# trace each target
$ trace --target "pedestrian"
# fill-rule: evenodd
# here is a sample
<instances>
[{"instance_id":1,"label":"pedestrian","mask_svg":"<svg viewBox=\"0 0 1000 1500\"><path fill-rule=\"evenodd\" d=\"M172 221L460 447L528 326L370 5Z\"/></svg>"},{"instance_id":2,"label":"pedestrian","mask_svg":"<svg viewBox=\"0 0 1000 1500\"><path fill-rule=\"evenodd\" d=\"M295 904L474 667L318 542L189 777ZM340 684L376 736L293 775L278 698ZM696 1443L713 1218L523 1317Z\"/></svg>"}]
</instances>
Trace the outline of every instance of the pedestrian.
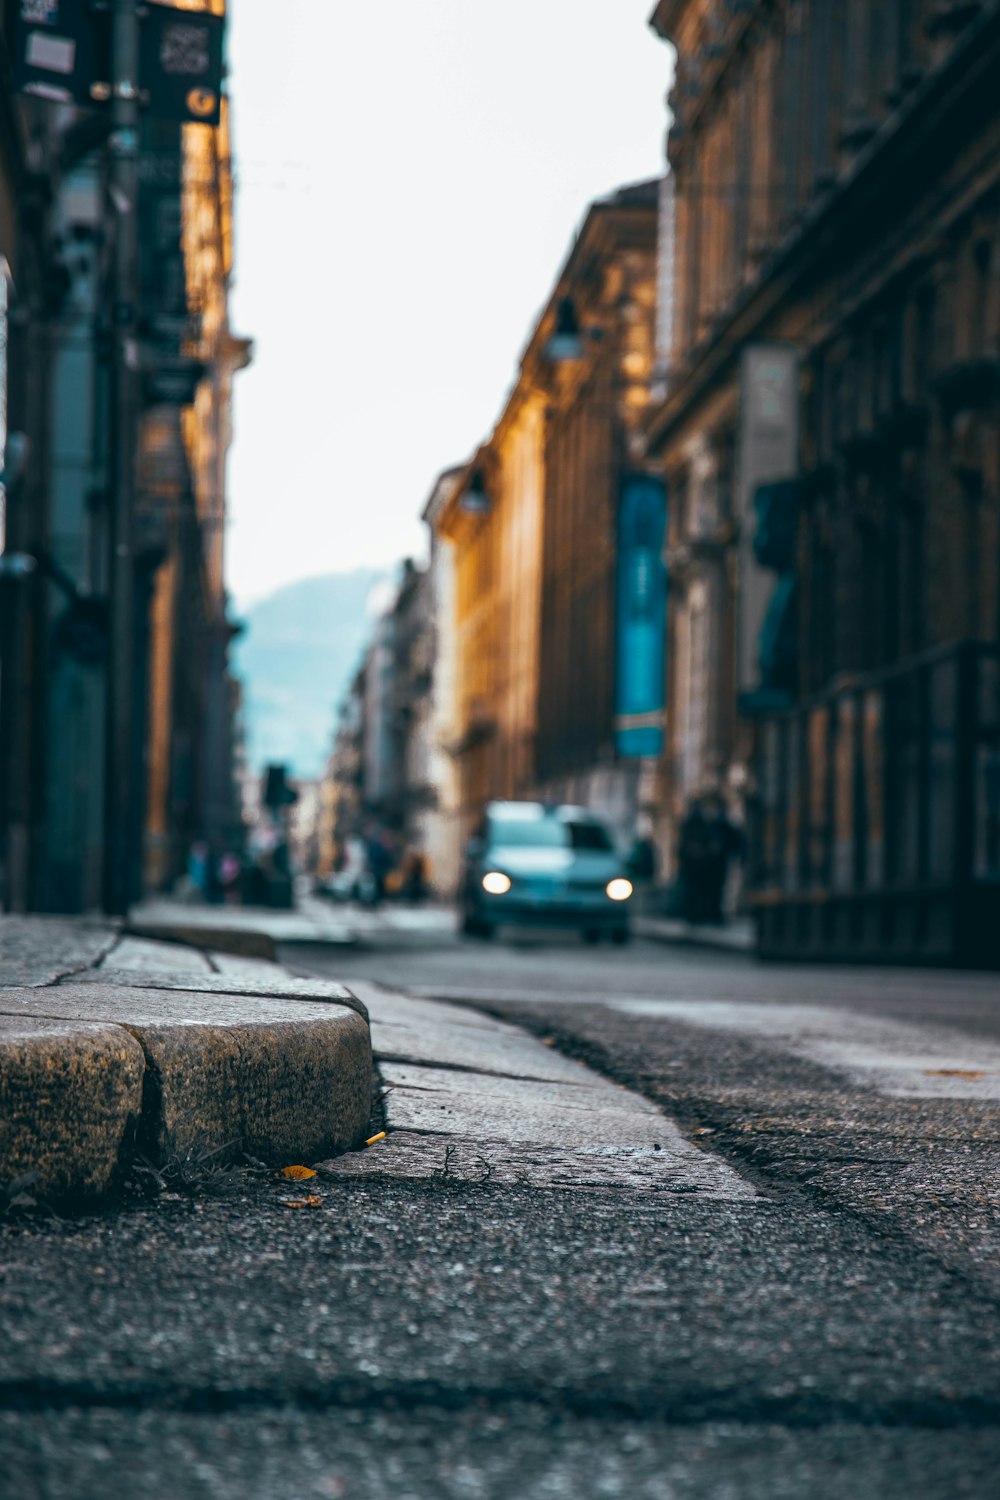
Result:
<instances>
[{"instance_id":1,"label":"pedestrian","mask_svg":"<svg viewBox=\"0 0 1000 1500\"><path fill-rule=\"evenodd\" d=\"M205 899L209 905L219 905L223 903L225 892L221 871L221 858L214 845L209 845L206 860L205 885Z\"/></svg>"},{"instance_id":2,"label":"pedestrian","mask_svg":"<svg viewBox=\"0 0 1000 1500\"><path fill-rule=\"evenodd\" d=\"M192 899L204 901L207 897L209 858L209 852L207 844L200 840L193 843L188 856L187 873Z\"/></svg>"},{"instance_id":3,"label":"pedestrian","mask_svg":"<svg viewBox=\"0 0 1000 1500\"><path fill-rule=\"evenodd\" d=\"M626 861L626 871L634 886L638 905L642 908L648 907L649 897L656 879L659 864L658 851L652 836L652 828L649 818L644 815L637 823L636 835Z\"/></svg>"},{"instance_id":4,"label":"pedestrian","mask_svg":"<svg viewBox=\"0 0 1000 1500\"><path fill-rule=\"evenodd\" d=\"M730 863L734 857L742 857L744 835L729 818L724 801L719 793L710 791L695 798L681 825L679 843L679 863L684 915L691 922L721 923L724 919L722 908L723 896Z\"/></svg>"},{"instance_id":5,"label":"pedestrian","mask_svg":"<svg viewBox=\"0 0 1000 1500\"><path fill-rule=\"evenodd\" d=\"M224 896L225 904L236 904L239 899L239 892L241 872L241 864L239 859L230 849L222 854L219 864L219 874Z\"/></svg>"},{"instance_id":6,"label":"pedestrian","mask_svg":"<svg viewBox=\"0 0 1000 1500\"><path fill-rule=\"evenodd\" d=\"M419 904L425 899L428 890L426 857L419 848L411 847L407 852L403 862L401 891L404 898L414 904Z\"/></svg>"},{"instance_id":7,"label":"pedestrian","mask_svg":"<svg viewBox=\"0 0 1000 1500\"><path fill-rule=\"evenodd\" d=\"M365 847L369 874L371 879L372 893L372 905L378 906L385 898L387 877L393 866L393 857L384 832L375 828L367 837Z\"/></svg>"}]
</instances>

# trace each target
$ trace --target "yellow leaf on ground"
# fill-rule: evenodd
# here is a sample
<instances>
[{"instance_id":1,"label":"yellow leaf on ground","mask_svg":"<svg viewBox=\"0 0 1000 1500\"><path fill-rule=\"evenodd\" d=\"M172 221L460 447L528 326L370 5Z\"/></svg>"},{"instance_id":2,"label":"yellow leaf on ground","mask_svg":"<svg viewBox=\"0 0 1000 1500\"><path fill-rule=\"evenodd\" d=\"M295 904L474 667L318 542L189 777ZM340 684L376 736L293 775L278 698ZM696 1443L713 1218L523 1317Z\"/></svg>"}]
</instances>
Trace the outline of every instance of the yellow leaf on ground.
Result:
<instances>
[{"instance_id":1,"label":"yellow leaf on ground","mask_svg":"<svg viewBox=\"0 0 1000 1500\"><path fill-rule=\"evenodd\" d=\"M287 1179L299 1181L313 1178L318 1174L313 1169L300 1165L290 1165L281 1169L281 1175Z\"/></svg>"},{"instance_id":2,"label":"yellow leaf on ground","mask_svg":"<svg viewBox=\"0 0 1000 1500\"><path fill-rule=\"evenodd\" d=\"M985 1077L984 1070L970 1070L942 1068L924 1070L925 1076L957 1077L971 1082Z\"/></svg>"}]
</instances>

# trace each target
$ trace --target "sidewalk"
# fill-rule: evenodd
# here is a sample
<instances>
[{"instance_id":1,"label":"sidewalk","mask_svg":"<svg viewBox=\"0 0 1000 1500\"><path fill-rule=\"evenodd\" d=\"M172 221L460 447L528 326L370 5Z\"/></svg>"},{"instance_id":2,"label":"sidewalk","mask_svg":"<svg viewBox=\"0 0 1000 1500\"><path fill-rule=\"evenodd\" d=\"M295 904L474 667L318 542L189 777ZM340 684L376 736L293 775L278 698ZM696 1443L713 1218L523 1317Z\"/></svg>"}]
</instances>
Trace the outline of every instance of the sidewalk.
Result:
<instances>
[{"instance_id":1,"label":"sidewalk","mask_svg":"<svg viewBox=\"0 0 1000 1500\"><path fill-rule=\"evenodd\" d=\"M344 1150L362 1140L370 1112L372 1063L367 1011L348 989L331 981L298 978L271 961L124 935L114 925L84 920L0 917L0 1189L30 1178L30 1194L48 1200L91 1198L107 1192L140 1161L158 1168L220 1159L238 1149L267 1162L284 1164Z\"/></svg>"},{"instance_id":2,"label":"sidewalk","mask_svg":"<svg viewBox=\"0 0 1000 1500\"><path fill-rule=\"evenodd\" d=\"M692 923L680 919L649 916L636 916L633 920L633 929L637 935L654 941L712 948L740 953L752 953L755 949L756 937L752 918L743 917L732 919L723 925Z\"/></svg>"},{"instance_id":3,"label":"sidewalk","mask_svg":"<svg viewBox=\"0 0 1000 1500\"><path fill-rule=\"evenodd\" d=\"M142 902L131 909L126 928L132 935L182 943L200 949L224 948L229 953L238 952L248 957L275 959L278 945L325 944L333 946L352 946L358 939L357 925L342 909L312 898L301 899L295 909L196 904L163 897Z\"/></svg>"},{"instance_id":4,"label":"sidewalk","mask_svg":"<svg viewBox=\"0 0 1000 1500\"><path fill-rule=\"evenodd\" d=\"M279 947L325 945L348 948L375 943L386 933L443 937L455 933L458 920L453 905L429 902L416 907L390 901L373 910L353 904L344 907L300 891L295 910L194 905L162 897L133 908L127 930L134 935L185 943L201 949L221 947L255 957L275 959ZM722 925L691 923L680 919L638 914L633 917L633 932L646 940L748 954L754 952L756 940L752 918L735 917Z\"/></svg>"}]
</instances>

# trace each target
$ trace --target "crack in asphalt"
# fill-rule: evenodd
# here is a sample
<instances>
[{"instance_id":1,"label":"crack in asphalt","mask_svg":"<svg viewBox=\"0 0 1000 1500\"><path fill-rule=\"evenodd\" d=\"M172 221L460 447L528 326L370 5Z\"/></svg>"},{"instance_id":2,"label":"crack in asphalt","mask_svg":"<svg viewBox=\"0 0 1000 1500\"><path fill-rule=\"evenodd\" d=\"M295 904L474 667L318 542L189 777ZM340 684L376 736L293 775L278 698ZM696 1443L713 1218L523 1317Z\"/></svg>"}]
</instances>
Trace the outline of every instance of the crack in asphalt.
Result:
<instances>
[{"instance_id":1,"label":"crack in asphalt","mask_svg":"<svg viewBox=\"0 0 1000 1500\"><path fill-rule=\"evenodd\" d=\"M682 1427L724 1422L817 1431L849 1424L877 1428L952 1430L988 1429L1000 1425L1000 1397L931 1395L887 1400L852 1399L819 1390L763 1393L748 1400L743 1389L733 1386L628 1391L620 1385L541 1386L513 1383L452 1386L435 1380L381 1382L353 1374L329 1380L269 1386L196 1386L168 1380L100 1385L90 1381L61 1381L36 1378L0 1382L0 1412L33 1413L74 1410L170 1411L193 1416L288 1407L317 1412L341 1409L495 1411L528 1406L554 1417L598 1417Z\"/></svg>"},{"instance_id":2,"label":"crack in asphalt","mask_svg":"<svg viewBox=\"0 0 1000 1500\"><path fill-rule=\"evenodd\" d=\"M687 1140L719 1158L757 1189L762 1197L807 1202L852 1221L877 1240L884 1240L887 1221L902 1230L907 1226L899 1214L883 1207L875 1211L844 1201L836 1182L830 1183L821 1166L806 1172L790 1172L788 1159L767 1150L766 1142L756 1138L752 1143L733 1131L732 1112L711 1096L702 1094L682 1100L665 1097L626 1067L618 1066L606 1048L563 1028L551 1013L542 1017L525 1008L520 1014L505 1002L451 997L448 1003L465 1005L469 1009L519 1027L534 1036L550 1038L561 1055L583 1062L597 1074L636 1093L658 1106ZM961 1285L991 1312L1000 1311L1000 1295L992 1283L966 1266L957 1266L944 1254L936 1253L930 1246L911 1241L910 1251L955 1285ZM835 1168L847 1165L900 1165L904 1159L846 1158L842 1160L809 1155L797 1159L827 1162ZM709 1122L713 1137L710 1147L693 1136ZM837 1071L813 1062L811 1068L839 1078Z\"/></svg>"},{"instance_id":3,"label":"crack in asphalt","mask_svg":"<svg viewBox=\"0 0 1000 1500\"><path fill-rule=\"evenodd\" d=\"M430 1062L425 1058L412 1057L402 1053L392 1053L379 1050L378 1055L379 1063L391 1063L410 1067L496 1078L517 1082L541 1083L557 1088L578 1087L578 1080L562 1080L540 1075L522 1074L480 1066L435 1060ZM406 1083L407 1088L421 1089L425 1086Z\"/></svg>"}]
</instances>

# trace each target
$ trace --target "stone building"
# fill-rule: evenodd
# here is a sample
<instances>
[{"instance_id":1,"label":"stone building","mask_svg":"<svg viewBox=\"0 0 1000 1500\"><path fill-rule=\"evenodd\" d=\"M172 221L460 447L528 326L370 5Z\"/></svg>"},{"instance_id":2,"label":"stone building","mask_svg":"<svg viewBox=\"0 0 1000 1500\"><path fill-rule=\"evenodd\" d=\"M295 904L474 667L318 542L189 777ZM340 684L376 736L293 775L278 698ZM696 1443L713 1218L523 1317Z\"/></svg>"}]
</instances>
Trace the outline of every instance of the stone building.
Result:
<instances>
[{"instance_id":1,"label":"stone building","mask_svg":"<svg viewBox=\"0 0 1000 1500\"><path fill-rule=\"evenodd\" d=\"M454 709L445 748L455 769L457 810L451 863L457 868L460 851L487 799L528 795L534 779L539 643L543 416L537 391L523 369L493 435L453 485L434 522L440 544L450 548L454 568L453 617L454 649Z\"/></svg>"},{"instance_id":2,"label":"stone building","mask_svg":"<svg viewBox=\"0 0 1000 1500\"><path fill-rule=\"evenodd\" d=\"M435 480L421 516L429 532L428 583L429 587L431 680L426 710L427 776L434 798L422 813L420 821L424 852L428 862L430 883L439 894L452 895L459 882L459 792L457 764L446 748L455 738L458 709L456 697L455 569L454 547L439 531L439 518L459 482L463 470L454 466L441 472Z\"/></svg>"},{"instance_id":3,"label":"stone building","mask_svg":"<svg viewBox=\"0 0 1000 1500\"><path fill-rule=\"evenodd\" d=\"M180 872L193 837L238 842L241 822L235 788L237 694L224 660L230 632L222 587L224 472L232 372L248 359L248 344L229 335L226 311L232 256L232 190L225 105L221 126L183 126L170 109L142 114L134 212L138 235L135 297L121 300L112 275L118 228L130 221L108 194L108 117L82 100L75 79L24 82L21 51L33 38L10 28L18 7L6 5L0 14L4 66L0 90L0 392L0 418L28 455L20 473L5 472L6 526L0 524L0 904L13 909L81 911L136 898L145 879L159 886ZM126 616L115 618L111 598L112 525L119 420L134 402L138 410L135 452L136 502L129 526L132 561ZM113 643L128 640L129 744L116 746L116 781L109 780L108 685ZM128 401L122 401L109 356L124 309L136 319L128 346ZM89 27L101 7L65 7L66 23ZM54 8L24 6L19 14L44 26L59 19ZM224 13L224 0L187 0L186 9ZM41 97L11 96L11 81L18 79Z\"/></svg>"},{"instance_id":4,"label":"stone building","mask_svg":"<svg viewBox=\"0 0 1000 1500\"><path fill-rule=\"evenodd\" d=\"M451 547L455 576L455 719L449 747L457 772L459 816L455 830L459 844L469 835L488 799L538 797L587 803L611 815L626 832L635 818L642 762L616 756L615 604L619 502L626 476L642 469L639 436L652 373L655 312L655 257L658 184L644 182L593 204L524 351L515 383L493 432L477 451L435 519L435 533Z\"/></svg>"},{"instance_id":5,"label":"stone building","mask_svg":"<svg viewBox=\"0 0 1000 1500\"><path fill-rule=\"evenodd\" d=\"M380 796L370 801L370 810L393 835L400 849L423 847L425 840L424 819L437 800L431 781L431 733L434 650L433 592L429 572L408 558L403 563L394 600L386 615L384 630L388 648L385 711L388 764Z\"/></svg>"},{"instance_id":6,"label":"stone building","mask_svg":"<svg viewBox=\"0 0 1000 1500\"><path fill-rule=\"evenodd\" d=\"M437 668L436 649L440 631L436 618L434 573L405 559L393 597L374 622L372 637L338 711L334 742L317 795L317 865L323 875L334 869L347 841L378 830L399 854L420 849L429 861L431 880L437 885L435 818L446 786L443 782L434 683Z\"/></svg>"},{"instance_id":7,"label":"stone building","mask_svg":"<svg viewBox=\"0 0 1000 1500\"><path fill-rule=\"evenodd\" d=\"M233 193L228 102L224 101L220 126L187 125L178 132L178 174L172 199L157 191L155 223L166 236L176 270L160 294L175 301L158 309L165 366L177 379L147 411L144 426L144 478L139 515L158 553L155 578L151 581L144 882L152 890L168 885L183 869L192 840L205 840L216 852L240 847L243 827L237 779L233 683L227 656L236 628L229 615L223 576L226 505L226 462L230 443L233 378L251 360L251 344L230 332L227 297L233 265ZM156 157L161 164L170 157L161 145Z\"/></svg>"},{"instance_id":8,"label":"stone building","mask_svg":"<svg viewBox=\"0 0 1000 1500\"><path fill-rule=\"evenodd\" d=\"M557 282L539 349L546 401L537 740L534 761L534 786L546 798L590 806L610 817L624 837L633 832L640 804L649 791L643 757L630 752L622 733L628 705L623 699L617 602L626 585L619 575L620 521L629 483L643 473L642 425L649 399L655 346L658 180L624 188L592 206ZM563 351L550 333L552 315L576 330Z\"/></svg>"},{"instance_id":9,"label":"stone building","mask_svg":"<svg viewBox=\"0 0 1000 1500\"><path fill-rule=\"evenodd\" d=\"M996 739L1000 277L997 230L1000 201L1000 4L931 0L757 0L660 0L651 24L678 49L668 149L675 205L676 252L671 274L672 342L664 395L649 420L649 454L664 466L670 497L670 738L661 774L664 841L689 797L706 780L723 784L747 808L755 840L751 874L765 951L985 959L1000 879L1000 783Z\"/></svg>"},{"instance_id":10,"label":"stone building","mask_svg":"<svg viewBox=\"0 0 1000 1500\"><path fill-rule=\"evenodd\" d=\"M320 794L318 867L321 874L328 875L335 869L348 839L358 837L363 829L364 748L366 741L365 716L366 664L363 660L354 674L342 700L338 706L333 746L324 769Z\"/></svg>"}]
</instances>

